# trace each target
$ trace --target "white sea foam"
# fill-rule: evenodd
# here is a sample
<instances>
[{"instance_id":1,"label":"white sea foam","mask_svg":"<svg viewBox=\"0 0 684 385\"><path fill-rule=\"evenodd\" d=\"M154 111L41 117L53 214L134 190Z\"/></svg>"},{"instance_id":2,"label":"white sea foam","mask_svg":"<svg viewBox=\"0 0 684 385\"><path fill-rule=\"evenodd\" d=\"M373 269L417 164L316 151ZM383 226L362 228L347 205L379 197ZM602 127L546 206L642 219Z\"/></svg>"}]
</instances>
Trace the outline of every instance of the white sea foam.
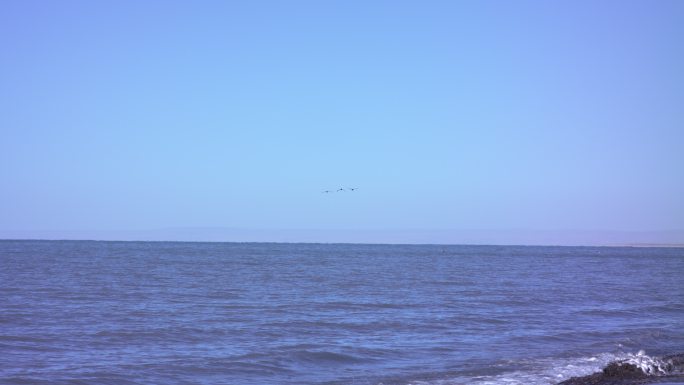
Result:
<instances>
[{"instance_id":1,"label":"white sea foam","mask_svg":"<svg viewBox=\"0 0 684 385\"><path fill-rule=\"evenodd\" d=\"M628 357L620 361L621 363L632 364L638 367L645 373L649 375L663 375L670 374L676 371L681 371L674 364L671 359L664 359L651 357L645 354L644 350L640 350L637 354L629 354Z\"/></svg>"}]
</instances>

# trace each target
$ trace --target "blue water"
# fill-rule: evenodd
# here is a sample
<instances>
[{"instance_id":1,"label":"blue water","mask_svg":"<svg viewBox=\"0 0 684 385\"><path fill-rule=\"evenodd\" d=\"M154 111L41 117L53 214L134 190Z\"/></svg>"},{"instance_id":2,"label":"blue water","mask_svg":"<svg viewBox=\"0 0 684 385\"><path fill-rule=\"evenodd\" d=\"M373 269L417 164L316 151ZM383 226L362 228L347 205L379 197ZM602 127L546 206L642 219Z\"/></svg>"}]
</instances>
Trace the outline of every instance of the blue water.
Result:
<instances>
[{"instance_id":1,"label":"blue water","mask_svg":"<svg viewBox=\"0 0 684 385\"><path fill-rule=\"evenodd\" d=\"M622 248L275 244L52 241L0 241L0 384L346 384L361 385L552 384L572 376L592 373L610 361L644 350L650 356L684 352L684 248Z\"/></svg>"}]
</instances>

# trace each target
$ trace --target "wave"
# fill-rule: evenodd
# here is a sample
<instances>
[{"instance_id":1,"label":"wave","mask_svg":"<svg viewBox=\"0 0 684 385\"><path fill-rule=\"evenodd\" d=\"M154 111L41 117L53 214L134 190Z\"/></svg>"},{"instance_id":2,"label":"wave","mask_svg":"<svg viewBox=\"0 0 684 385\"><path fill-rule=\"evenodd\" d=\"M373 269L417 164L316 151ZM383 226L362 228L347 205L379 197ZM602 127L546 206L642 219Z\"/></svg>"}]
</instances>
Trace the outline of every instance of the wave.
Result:
<instances>
[{"instance_id":1,"label":"wave","mask_svg":"<svg viewBox=\"0 0 684 385\"><path fill-rule=\"evenodd\" d=\"M629 357L616 363L619 365L633 365L642 371L645 375L663 375L680 374L684 373L684 355L676 355L666 356L661 358L647 356L642 349L638 353L629 355Z\"/></svg>"},{"instance_id":2,"label":"wave","mask_svg":"<svg viewBox=\"0 0 684 385\"><path fill-rule=\"evenodd\" d=\"M408 381L390 382L381 382L376 385L397 385L401 384L412 385L555 385L600 384L604 382L590 382L585 379L605 372L607 368L617 365L632 365L642 372L645 377L661 378L671 376L678 376L684 374L684 354L661 357L653 357L646 355L643 350L636 353L604 353L583 357L569 358L527 359L508 361L500 366L516 367L516 370L508 370L502 373L494 375L462 376L450 376L446 378L416 379Z\"/></svg>"},{"instance_id":3,"label":"wave","mask_svg":"<svg viewBox=\"0 0 684 385\"><path fill-rule=\"evenodd\" d=\"M660 358L647 356L644 351L640 351L636 354L630 354L628 358L612 362L600 372L581 377L574 377L557 385L606 385L619 383L624 385L635 384L639 384L662 383L662 380L669 381L677 381L676 384L681 384L684 379L684 354L673 355Z\"/></svg>"}]
</instances>

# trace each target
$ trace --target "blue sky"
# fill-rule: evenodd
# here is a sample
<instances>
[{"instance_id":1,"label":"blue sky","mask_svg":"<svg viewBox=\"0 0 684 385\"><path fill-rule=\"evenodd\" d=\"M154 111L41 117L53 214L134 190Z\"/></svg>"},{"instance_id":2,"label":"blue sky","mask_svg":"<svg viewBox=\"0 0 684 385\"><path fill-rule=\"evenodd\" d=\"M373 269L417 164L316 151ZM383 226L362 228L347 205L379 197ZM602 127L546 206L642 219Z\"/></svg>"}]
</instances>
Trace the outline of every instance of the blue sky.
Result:
<instances>
[{"instance_id":1,"label":"blue sky","mask_svg":"<svg viewBox=\"0 0 684 385\"><path fill-rule=\"evenodd\" d=\"M404 231L412 229L587 231L655 231L684 229L684 31L684 1L328 1L177 1L8 1L0 3L0 231L131 231L170 228L216 228ZM359 186L356 191L322 195L321 190Z\"/></svg>"}]
</instances>

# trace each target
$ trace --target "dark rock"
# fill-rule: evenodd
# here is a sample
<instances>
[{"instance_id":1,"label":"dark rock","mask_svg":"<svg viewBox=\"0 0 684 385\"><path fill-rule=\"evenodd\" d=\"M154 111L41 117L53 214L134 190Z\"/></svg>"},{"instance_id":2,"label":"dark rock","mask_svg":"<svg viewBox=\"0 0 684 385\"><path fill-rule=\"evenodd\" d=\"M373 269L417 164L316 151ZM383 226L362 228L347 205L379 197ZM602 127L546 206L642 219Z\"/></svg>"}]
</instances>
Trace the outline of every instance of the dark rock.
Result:
<instances>
[{"instance_id":1,"label":"dark rock","mask_svg":"<svg viewBox=\"0 0 684 385\"><path fill-rule=\"evenodd\" d=\"M666 360L672 365L672 370L683 371L684 371L684 353L680 354L674 354L666 356L663 358Z\"/></svg>"},{"instance_id":2,"label":"dark rock","mask_svg":"<svg viewBox=\"0 0 684 385\"><path fill-rule=\"evenodd\" d=\"M650 376L626 377L615 376L615 377L608 376L602 373L595 373L591 375L580 377L574 377L556 385L654 385L660 383L679 383L684 381L684 375L660 376Z\"/></svg>"},{"instance_id":3,"label":"dark rock","mask_svg":"<svg viewBox=\"0 0 684 385\"><path fill-rule=\"evenodd\" d=\"M646 377L645 373L635 365L626 363L622 363L613 362L606 366L603 370L603 375L609 377L629 378L633 378Z\"/></svg>"}]
</instances>

